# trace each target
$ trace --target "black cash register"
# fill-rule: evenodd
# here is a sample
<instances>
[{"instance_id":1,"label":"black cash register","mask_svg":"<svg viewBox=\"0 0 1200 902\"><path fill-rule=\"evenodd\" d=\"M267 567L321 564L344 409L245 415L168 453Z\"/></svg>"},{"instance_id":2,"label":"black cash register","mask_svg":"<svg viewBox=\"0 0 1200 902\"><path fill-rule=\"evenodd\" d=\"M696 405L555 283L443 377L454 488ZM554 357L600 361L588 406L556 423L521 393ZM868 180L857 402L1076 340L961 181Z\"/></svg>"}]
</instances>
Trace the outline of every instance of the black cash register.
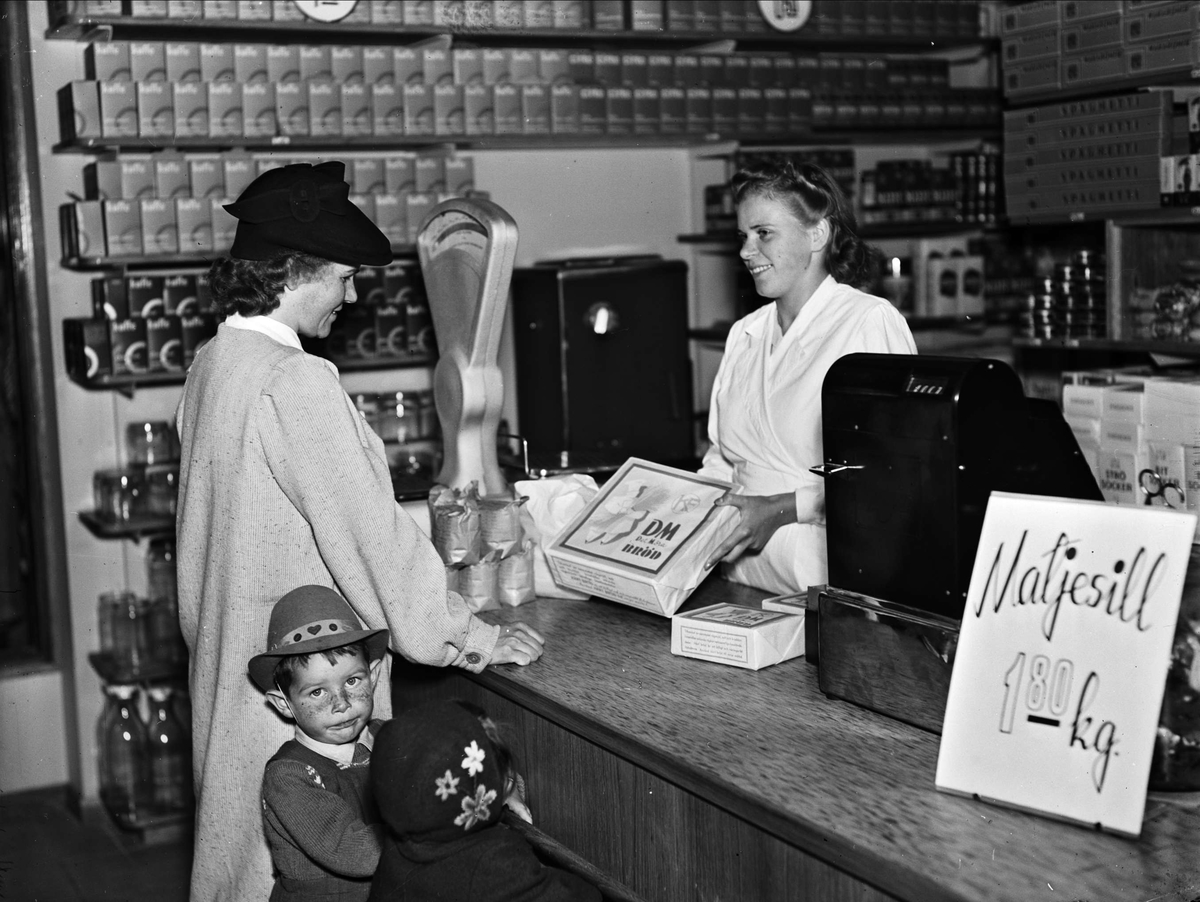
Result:
<instances>
[{"instance_id":1,"label":"black cash register","mask_svg":"<svg viewBox=\"0 0 1200 902\"><path fill-rule=\"evenodd\" d=\"M1102 495L1072 433L1054 402L1026 397L1020 379L1008 365L998 360L916 355L854 354L839 359L829 370L822 388L824 463L812 469L825 477L829 585L810 591L807 653L818 665L821 690L929 729L940 729L954 650L989 495L997 491L1103 501Z\"/></svg>"}]
</instances>

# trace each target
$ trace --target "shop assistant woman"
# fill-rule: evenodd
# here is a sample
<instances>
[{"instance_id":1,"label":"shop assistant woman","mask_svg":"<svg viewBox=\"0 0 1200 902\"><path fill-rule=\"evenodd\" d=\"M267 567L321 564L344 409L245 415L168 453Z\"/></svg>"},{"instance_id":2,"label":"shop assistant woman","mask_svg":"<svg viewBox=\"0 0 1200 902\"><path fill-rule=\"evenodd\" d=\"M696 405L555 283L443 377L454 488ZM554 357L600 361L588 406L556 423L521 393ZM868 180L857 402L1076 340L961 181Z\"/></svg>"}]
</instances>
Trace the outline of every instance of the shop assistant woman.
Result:
<instances>
[{"instance_id":1,"label":"shop assistant woman","mask_svg":"<svg viewBox=\"0 0 1200 902\"><path fill-rule=\"evenodd\" d=\"M351 201L340 162L288 165L263 173L226 209L239 220L230 255L215 262L210 272L213 301L226 318L190 368L176 418L182 447L177 531L179 602L182 630L189 647L197 810L191 900L266 900L272 889L271 859L263 835L260 790L264 764L293 730L272 713L246 675L245 662L261 648L273 604L294 586L312 584L330 586L347 599L367 628L388 628L393 650L416 662L479 671L490 663L529 664L542 654L542 637L522 623L500 629L475 617L458 595L447 591L441 559L412 519L396 504L383 446L342 389L334 365L302 351L299 336L326 337L342 305L356 301L353 277L360 267L386 265L393 260L388 240ZM390 717L389 679L380 679L374 710Z\"/></svg>"},{"instance_id":2,"label":"shop assistant woman","mask_svg":"<svg viewBox=\"0 0 1200 902\"><path fill-rule=\"evenodd\" d=\"M917 353L906 319L889 302L857 289L872 276L872 258L854 231L854 217L843 193L826 171L812 164L770 161L737 172L731 183L741 245L739 254L761 296L771 301L732 325L713 388L708 429L710 444L699 472L737 483L743 491L726 495L719 503L739 508L738 529L708 558L708 568L723 561L727 578L778 593L794 592L828 580L823 480L808 469L823 463L821 391L826 372L837 359L852 352Z\"/></svg>"}]
</instances>

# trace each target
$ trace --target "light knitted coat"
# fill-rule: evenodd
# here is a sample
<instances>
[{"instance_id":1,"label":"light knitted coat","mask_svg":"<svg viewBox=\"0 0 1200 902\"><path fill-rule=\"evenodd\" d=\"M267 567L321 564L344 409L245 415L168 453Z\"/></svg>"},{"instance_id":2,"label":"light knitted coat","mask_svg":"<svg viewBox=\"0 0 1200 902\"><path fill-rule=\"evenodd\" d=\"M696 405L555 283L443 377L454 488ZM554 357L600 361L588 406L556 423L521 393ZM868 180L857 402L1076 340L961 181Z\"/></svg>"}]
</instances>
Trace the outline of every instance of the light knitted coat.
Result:
<instances>
[{"instance_id":1,"label":"light knitted coat","mask_svg":"<svg viewBox=\"0 0 1200 902\"><path fill-rule=\"evenodd\" d=\"M176 417L182 447L177 528L177 559L181 626L190 651L196 817L191 902L267 900L272 888L271 861L263 833L260 788L265 764L293 730L270 709L246 672L249 658L264 650L271 607L285 592L305 584L327 585L342 593L368 628L389 628L393 650L418 663L481 670L490 658L499 630L473 616L458 595L447 592L443 565L428 539L395 501L383 447L342 389L333 365L257 332L222 324L190 368ZM390 672L386 660L376 692L375 717L390 717Z\"/></svg>"}]
</instances>

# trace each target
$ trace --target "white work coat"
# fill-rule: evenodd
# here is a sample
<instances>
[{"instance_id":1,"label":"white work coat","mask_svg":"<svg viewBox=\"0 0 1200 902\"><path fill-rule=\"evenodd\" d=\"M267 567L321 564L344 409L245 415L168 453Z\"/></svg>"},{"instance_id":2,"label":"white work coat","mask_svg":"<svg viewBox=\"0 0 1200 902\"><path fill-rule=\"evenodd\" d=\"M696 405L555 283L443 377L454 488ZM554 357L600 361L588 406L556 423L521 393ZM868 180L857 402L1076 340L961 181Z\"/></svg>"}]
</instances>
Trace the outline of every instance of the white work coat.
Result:
<instances>
[{"instance_id":1,"label":"white work coat","mask_svg":"<svg viewBox=\"0 0 1200 902\"><path fill-rule=\"evenodd\" d=\"M828 582L823 479L808 470L823 463L821 388L831 364L844 355L859 352L914 354L917 350L906 321L891 303L835 281L830 275L822 282L785 334L780 331L775 302L765 305L732 325L711 395L708 430L710 445L699 473L737 483L748 496L794 492L798 522L779 529L761 552L746 554L724 570L729 579L784 595Z\"/></svg>"}]
</instances>

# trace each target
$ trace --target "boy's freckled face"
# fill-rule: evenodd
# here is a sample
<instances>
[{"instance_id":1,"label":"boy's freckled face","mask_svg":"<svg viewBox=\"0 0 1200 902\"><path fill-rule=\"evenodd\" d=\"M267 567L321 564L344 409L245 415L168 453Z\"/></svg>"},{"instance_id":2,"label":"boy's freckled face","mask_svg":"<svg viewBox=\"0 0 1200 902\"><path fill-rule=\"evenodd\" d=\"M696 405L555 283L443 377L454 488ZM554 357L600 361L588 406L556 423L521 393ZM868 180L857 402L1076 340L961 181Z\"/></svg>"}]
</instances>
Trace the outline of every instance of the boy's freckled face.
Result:
<instances>
[{"instance_id":1,"label":"boy's freckled face","mask_svg":"<svg viewBox=\"0 0 1200 902\"><path fill-rule=\"evenodd\" d=\"M297 670L287 695L291 710L298 727L310 738L329 744L345 744L355 741L368 723L373 711L373 681L368 661L357 651L353 656L338 657L332 665L323 654L316 654Z\"/></svg>"}]
</instances>

